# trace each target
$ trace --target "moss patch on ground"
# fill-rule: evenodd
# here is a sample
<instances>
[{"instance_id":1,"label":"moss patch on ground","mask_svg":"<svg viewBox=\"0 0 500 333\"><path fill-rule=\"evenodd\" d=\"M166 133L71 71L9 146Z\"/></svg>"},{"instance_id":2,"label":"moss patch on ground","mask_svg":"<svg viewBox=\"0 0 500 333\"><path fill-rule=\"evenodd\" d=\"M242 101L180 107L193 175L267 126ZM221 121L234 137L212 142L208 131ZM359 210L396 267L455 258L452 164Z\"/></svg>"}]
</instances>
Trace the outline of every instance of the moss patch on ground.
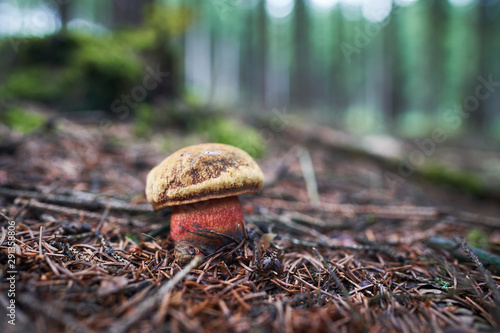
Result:
<instances>
[{"instance_id":1,"label":"moss patch on ground","mask_svg":"<svg viewBox=\"0 0 500 333\"><path fill-rule=\"evenodd\" d=\"M486 190L485 185L481 179L476 175L470 172L450 169L438 164L430 164L420 169L419 172L423 178L437 184L448 185L464 192L479 196L483 196Z\"/></svg>"}]
</instances>

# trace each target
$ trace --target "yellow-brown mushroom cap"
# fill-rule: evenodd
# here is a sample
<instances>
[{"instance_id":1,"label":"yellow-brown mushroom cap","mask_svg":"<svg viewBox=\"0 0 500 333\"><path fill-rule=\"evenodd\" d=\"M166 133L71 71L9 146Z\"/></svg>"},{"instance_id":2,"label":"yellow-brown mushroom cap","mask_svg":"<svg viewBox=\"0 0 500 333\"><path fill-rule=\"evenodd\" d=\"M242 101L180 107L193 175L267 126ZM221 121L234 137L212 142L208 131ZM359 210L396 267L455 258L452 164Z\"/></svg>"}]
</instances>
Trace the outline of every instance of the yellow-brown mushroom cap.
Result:
<instances>
[{"instance_id":1,"label":"yellow-brown mushroom cap","mask_svg":"<svg viewBox=\"0 0 500 333\"><path fill-rule=\"evenodd\" d=\"M147 177L146 186L146 197L155 209L159 209L165 207L185 204L212 199L240 195L240 194L257 192L262 186L264 177L262 171L249 154L242 150L233 146L222 144L209 143L186 147L179 150L169 156L150 171Z\"/></svg>"}]
</instances>

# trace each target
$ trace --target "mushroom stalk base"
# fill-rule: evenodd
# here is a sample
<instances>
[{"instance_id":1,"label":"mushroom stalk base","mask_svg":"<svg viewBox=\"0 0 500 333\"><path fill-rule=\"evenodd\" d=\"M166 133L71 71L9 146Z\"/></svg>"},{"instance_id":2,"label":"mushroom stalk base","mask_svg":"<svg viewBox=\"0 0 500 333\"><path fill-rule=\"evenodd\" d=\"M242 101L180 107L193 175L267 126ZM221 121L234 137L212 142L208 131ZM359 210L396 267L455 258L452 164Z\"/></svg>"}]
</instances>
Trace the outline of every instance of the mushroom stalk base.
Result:
<instances>
[{"instance_id":1,"label":"mushroom stalk base","mask_svg":"<svg viewBox=\"0 0 500 333\"><path fill-rule=\"evenodd\" d=\"M188 262L197 254L209 255L224 246L233 242L237 242L241 241L244 235L243 229L244 225L244 217L241 205L237 196L227 197L228 198L213 199L185 205L175 206L171 218L171 237L176 245L175 254L177 262L181 264Z\"/></svg>"}]
</instances>

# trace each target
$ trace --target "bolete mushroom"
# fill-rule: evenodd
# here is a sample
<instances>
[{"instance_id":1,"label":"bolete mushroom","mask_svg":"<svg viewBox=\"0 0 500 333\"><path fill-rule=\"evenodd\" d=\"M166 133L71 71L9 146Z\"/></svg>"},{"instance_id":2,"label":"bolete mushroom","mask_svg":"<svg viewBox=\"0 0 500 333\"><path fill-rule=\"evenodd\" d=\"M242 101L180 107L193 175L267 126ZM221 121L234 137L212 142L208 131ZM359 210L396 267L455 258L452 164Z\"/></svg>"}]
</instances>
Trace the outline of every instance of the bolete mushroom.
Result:
<instances>
[{"instance_id":1,"label":"bolete mushroom","mask_svg":"<svg viewBox=\"0 0 500 333\"><path fill-rule=\"evenodd\" d=\"M169 156L150 171L147 177L146 192L146 197L156 211L168 206L173 206L173 211L171 217L171 238L176 244L174 253L177 262L182 265L188 263L195 255L209 255L229 243L241 241L244 235L244 218L241 205L237 196L244 193L253 193L259 191L263 183L263 173L255 161L245 151L229 145L210 143L186 147L177 151Z\"/></svg>"}]
</instances>

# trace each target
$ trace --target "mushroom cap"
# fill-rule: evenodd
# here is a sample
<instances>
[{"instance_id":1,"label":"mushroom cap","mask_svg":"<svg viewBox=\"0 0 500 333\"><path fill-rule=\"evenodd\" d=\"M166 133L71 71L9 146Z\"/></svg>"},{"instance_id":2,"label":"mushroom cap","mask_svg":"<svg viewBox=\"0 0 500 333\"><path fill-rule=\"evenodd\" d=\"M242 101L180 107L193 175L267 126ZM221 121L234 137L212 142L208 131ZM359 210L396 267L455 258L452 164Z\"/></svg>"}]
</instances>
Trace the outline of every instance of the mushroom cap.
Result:
<instances>
[{"instance_id":1,"label":"mushroom cap","mask_svg":"<svg viewBox=\"0 0 500 333\"><path fill-rule=\"evenodd\" d=\"M248 153L236 147L224 144L206 143L187 147L174 152L151 170L147 176L146 187L146 197L156 211L164 207L191 203L213 199L239 195L245 193L253 193L259 191L262 186L264 177L260 168Z\"/></svg>"}]
</instances>

